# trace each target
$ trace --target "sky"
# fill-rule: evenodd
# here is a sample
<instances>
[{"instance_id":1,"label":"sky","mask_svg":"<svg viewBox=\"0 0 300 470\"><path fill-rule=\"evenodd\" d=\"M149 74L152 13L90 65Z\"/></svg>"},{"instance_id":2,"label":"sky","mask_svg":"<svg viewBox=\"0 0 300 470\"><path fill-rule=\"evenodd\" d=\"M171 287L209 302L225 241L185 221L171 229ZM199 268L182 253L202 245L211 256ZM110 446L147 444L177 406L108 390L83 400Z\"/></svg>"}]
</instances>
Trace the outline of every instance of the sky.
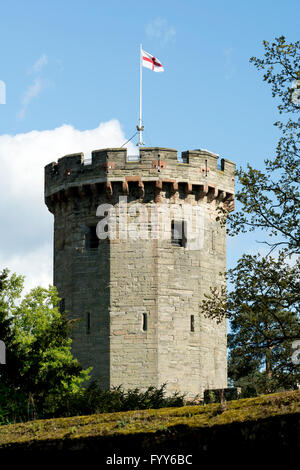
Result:
<instances>
[{"instance_id":1,"label":"sky","mask_svg":"<svg viewBox=\"0 0 300 470\"><path fill-rule=\"evenodd\" d=\"M276 103L261 75L249 61L251 56L263 57L262 41L285 35L289 43L299 39L299 2L291 0L232 1L172 0L133 1L69 0L20 1L0 2L0 88L6 87L5 105L0 93L0 161L1 166L0 215L0 269L6 267L26 277L26 290L38 284L46 286L52 282L53 217L44 205L43 192L43 169L46 164L70 153L85 152L87 158L94 149L121 145L134 134L138 116L139 72L139 45L159 59L165 68L164 74L143 69L143 120L145 127L144 139L147 146L163 146L183 150L205 148L244 167L248 162L257 168L262 168L264 159L273 155L279 135L273 124L278 118ZM228 239L227 263L230 268L244 251L255 253L259 248L253 234ZM136 153L136 138L129 146L128 153Z\"/></svg>"}]
</instances>

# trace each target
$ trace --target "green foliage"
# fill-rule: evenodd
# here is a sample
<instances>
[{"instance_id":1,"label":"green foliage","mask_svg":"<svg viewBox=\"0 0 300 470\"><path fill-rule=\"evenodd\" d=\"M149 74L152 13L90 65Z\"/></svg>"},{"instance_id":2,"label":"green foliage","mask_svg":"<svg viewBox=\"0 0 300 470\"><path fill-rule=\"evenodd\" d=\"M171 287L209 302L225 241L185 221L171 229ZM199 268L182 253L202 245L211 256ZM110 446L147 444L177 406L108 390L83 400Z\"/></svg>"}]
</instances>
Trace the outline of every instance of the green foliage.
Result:
<instances>
[{"instance_id":1,"label":"green foliage","mask_svg":"<svg viewBox=\"0 0 300 470\"><path fill-rule=\"evenodd\" d=\"M72 323L58 310L59 300L55 287L49 286L48 290L38 286L21 299L24 278L13 273L10 277L8 269L0 272L0 338L5 342L7 351L7 364L0 369L0 424L39 418L79 415L96 413L180 406L184 405L184 396L175 393L169 397L165 397L165 384L159 388L149 387L145 392L135 389L124 391L121 386L104 392L96 382L83 386L89 377L90 369L84 370L72 355L69 334Z\"/></svg>"},{"instance_id":2,"label":"green foliage","mask_svg":"<svg viewBox=\"0 0 300 470\"><path fill-rule=\"evenodd\" d=\"M200 307L203 313L219 322L227 315L232 326L228 339L230 349L229 374L233 384L242 387L244 396L254 396L260 393L297 387L300 380L300 369L292 363L292 341L300 338L299 315L299 259L294 264L286 262L287 256L300 253L300 195L299 191L300 171L299 159L300 153L299 143L300 77L300 41L288 44L282 35L271 44L267 40L263 42L265 53L262 59L253 57L249 60L259 70L265 71L263 78L271 87L273 97L277 99L277 106L284 119L274 124L281 133L274 156L264 160L264 167L261 171L248 164L246 169L237 169L238 187L236 197L240 209L234 214L229 214L224 210L219 218L224 224L227 216L230 236L251 231L265 232L266 236L263 242L270 248L267 257L244 255L238 260L236 267L227 273L227 279L231 282L232 289L227 297L225 283L221 281L221 288L213 288ZM276 259L270 256L273 250L277 250Z\"/></svg>"},{"instance_id":3,"label":"green foliage","mask_svg":"<svg viewBox=\"0 0 300 470\"><path fill-rule=\"evenodd\" d=\"M107 413L134 410L153 409L169 407L178 407L184 405L184 396L176 392L170 396L166 396L165 390L166 384L164 384L160 387L148 387L146 391L142 391L136 388L125 391L121 386L115 387L109 390L102 390L97 382L93 380L81 394L73 397L67 404L62 402L53 415L54 416L88 415L96 413Z\"/></svg>"},{"instance_id":4,"label":"green foliage","mask_svg":"<svg viewBox=\"0 0 300 470\"><path fill-rule=\"evenodd\" d=\"M244 255L238 262L235 268L228 271L227 278L232 286L232 290L227 296L224 288L218 293L214 290L206 296L200 307L203 314L220 322L224 320L226 313L231 325L231 332L228 336L228 342L230 350L229 363L229 376L236 386L241 386L248 389L248 397L253 388L251 396L260 393L296 388L300 380L300 371L292 362L292 342L300 337L299 307L300 301L300 260L293 265L289 265L286 261L283 252L278 258Z\"/></svg>"},{"instance_id":5,"label":"green foliage","mask_svg":"<svg viewBox=\"0 0 300 470\"><path fill-rule=\"evenodd\" d=\"M73 358L71 351L71 341L69 337L71 322L58 310L59 300L55 287L50 286L46 289L38 287L21 299L24 278L15 274L9 275L9 270L3 270L0 274L0 338L5 342L7 351L7 364L0 369L0 424L38 418L78 415L104 412L123 411L184 405L184 397L176 393L169 397L165 397L165 383L161 388L149 387L144 393L137 389L124 391L121 386L104 392L95 381L83 388L91 370L83 370L77 360Z\"/></svg>"},{"instance_id":6,"label":"green foliage","mask_svg":"<svg viewBox=\"0 0 300 470\"><path fill-rule=\"evenodd\" d=\"M42 417L55 412L61 402L67 402L83 392L82 385L87 379L90 370L83 370L77 360L72 357L71 348L71 341L69 337L70 323L64 315L59 312L58 307L59 299L55 288L50 286L46 289L39 287L34 289L22 299L23 278L13 273L10 277L7 269L0 274L0 337L6 345L7 355L7 364L0 369L0 422L24 420L34 417Z\"/></svg>"},{"instance_id":7,"label":"green foliage","mask_svg":"<svg viewBox=\"0 0 300 470\"><path fill-rule=\"evenodd\" d=\"M300 55L299 51L300 45L300 41L293 43L287 44L284 36L280 36L271 44L267 41L263 41L265 52L263 59L251 57L250 62L252 62L258 70L265 70L263 78L267 83L271 85L273 97L280 98L281 102L278 106L280 113L289 112L295 112L299 111L300 104L299 100L295 99L295 88L294 81L300 80ZM300 89L300 84L296 84L296 89Z\"/></svg>"},{"instance_id":8,"label":"green foliage","mask_svg":"<svg viewBox=\"0 0 300 470\"><path fill-rule=\"evenodd\" d=\"M264 160L265 166L264 170L258 170L248 164L246 169L240 168L237 172L239 186L235 197L240 204L240 210L228 216L229 228L229 234L233 235L259 229L267 233L267 239L263 242L269 246L271 250L277 247L283 248L290 253L300 253L300 226L299 222L300 206L300 195L299 191L300 171L299 159L300 155L299 141L300 137L299 127L300 93L300 41L288 45L282 35L271 44L264 40L265 55L263 59L252 57L250 61L255 65L258 70L264 70L264 80L271 85L273 98L279 99L278 110L288 116L284 121L279 121L274 124L282 133L276 149L276 153L273 157Z\"/></svg>"},{"instance_id":9,"label":"green foliage","mask_svg":"<svg viewBox=\"0 0 300 470\"><path fill-rule=\"evenodd\" d=\"M153 442L159 443L158 451L165 450L170 438L177 435L178 449L182 453L182 443L188 443L191 437L195 444L195 452L199 452L199 444L205 445L211 443L214 452L216 448L211 438L217 429L221 429L220 444L224 440L224 436L229 429L229 436L226 443L225 451L236 441L238 424L244 425L246 423L246 437L253 435L253 430L263 436L263 446L266 430L266 417L268 425L267 432L271 431L271 443L277 435L279 443L282 438L282 430L286 428L287 417L297 426L297 417L299 413L300 390L262 396L254 398L230 401L222 404L215 403L206 405L127 412L104 414L95 414L87 416L77 416L9 425L1 427L1 438L0 449L12 453L37 450L43 453L57 451L62 455L62 451L76 448L94 451L101 448L107 453L106 443L117 449L123 442L124 454L126 456L126 446L131 438L136 449L143 440L146 453L153 448ZM295 426L291 425L291 442L297 442L293 439ZM207 428L210 429L207 441L203 442ZM250 423L250 429L247 428L247 423ZM193 438L191 433L196 432Z\"/></svg>"}]
</instances>

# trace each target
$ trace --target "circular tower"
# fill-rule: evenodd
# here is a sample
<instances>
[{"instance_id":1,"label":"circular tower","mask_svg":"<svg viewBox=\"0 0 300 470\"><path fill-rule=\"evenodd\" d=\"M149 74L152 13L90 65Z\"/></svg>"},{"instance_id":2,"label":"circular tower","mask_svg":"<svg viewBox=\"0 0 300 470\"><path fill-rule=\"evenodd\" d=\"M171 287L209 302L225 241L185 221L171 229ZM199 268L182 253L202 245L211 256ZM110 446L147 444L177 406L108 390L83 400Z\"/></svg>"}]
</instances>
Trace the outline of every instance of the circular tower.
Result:
<instances>
[{"instance_id":1,"label":"circular tower","mask_svg":"<svg viewBox=\"0 0 300 470\"><path fill-rule=\"evenodd\" d=\"M86 165L82 154L68 155L45 167L45 201L49 210L54 214L54 283L62 300L60 305L71 317L80 319L72 333L72 351L84 367L93 366L93 375L103 388L120 385L125 388L157 386L167 383L168 392L179 391L192 397L208 388L223 388L227 386L226 322L218 324L199 313L199 304L211 286L218 286L222 281L218 273L225 271L226 256L225 229L216 219L218 206L232 211L234 202L234 163L223 159L218 167L218 156L205 150L184 151L179 162L176 150L163 148L143 148L137 161L128 160L126 148L110 148L92 152L92 161Z\"/></svg>"}]
</instances>

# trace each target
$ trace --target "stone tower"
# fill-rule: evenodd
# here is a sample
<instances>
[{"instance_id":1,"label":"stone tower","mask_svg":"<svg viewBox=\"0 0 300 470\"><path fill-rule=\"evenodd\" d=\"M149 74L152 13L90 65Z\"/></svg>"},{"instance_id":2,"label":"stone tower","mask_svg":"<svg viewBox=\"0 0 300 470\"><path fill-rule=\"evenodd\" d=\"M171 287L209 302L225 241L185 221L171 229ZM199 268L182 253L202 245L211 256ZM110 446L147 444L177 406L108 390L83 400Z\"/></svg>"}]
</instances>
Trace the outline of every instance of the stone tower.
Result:
<instances>
[{"instance_id":1,"label":"stone tower","mask_svg":"<svg viewBox=\"0 0 300 470\"><path fill-rule=\"evenodd\" d=\"M68 155L45 167L45 202L54 216L54 282L61 298L62 307L74 318L81 318L73 332L73 352L84 367L93 366L93 376L100 380L101 387L106 388L122 384L125 388L157 386L167 383L168 392L179 391L193 396L208 388L222 388L227 386L226 323L218 324L199 314L199 303L209 288L221 282L219 272L224 272L226 259L225 230L216 219L217 209L220 205L229 211L234 207L234 164L228 160L222 159L218 167L218 156L205 150L184 151L179 162L176 149L156 148L141 148L139 161L128 160L126 148L112 148L93 151L91 163L84 162L83 154ZM99 224L107 214L102 208L111 208L115 217L114 236L99 238ZM196 217L199 222L197 230L192 230ZM187 208L192 215L186 218L183 213ZM135 227L141 228L137 237ZM142 223L134 225L138 219Z\"/></svg>"}]
</instances>

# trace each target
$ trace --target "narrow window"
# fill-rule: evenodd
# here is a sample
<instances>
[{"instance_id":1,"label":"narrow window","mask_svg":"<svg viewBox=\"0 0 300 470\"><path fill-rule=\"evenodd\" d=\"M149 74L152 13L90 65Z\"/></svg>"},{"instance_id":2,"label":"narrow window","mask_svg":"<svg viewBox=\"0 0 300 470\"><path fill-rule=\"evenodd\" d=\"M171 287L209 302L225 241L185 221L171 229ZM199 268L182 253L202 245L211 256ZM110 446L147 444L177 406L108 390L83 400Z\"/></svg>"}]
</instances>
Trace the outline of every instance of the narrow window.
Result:
<instances>
[{"instance_id":1,"label":"narrow window","mask_svg":"<svg viewBox=\"0 0 300 470\"><path fill-rule=\"evenodd\" d=\"M195 315L191 315L190 320L190 328L191 332L194 332L195 331L194 316Z\"/></svg>"},{"instance_id":2,"label":"narrow window","mask_svg":"<svg viewBox=\"0 0 300 470\"><path fill-rule=\"evenodd\" d=\"M182 247L186 246L186 234L187 230L186 223L184 220L172 220L171 225L171 243L176 246L180 246Z\"/></svg>"},{"instance_id":3,"label":"narrow window","mask_svg":"<svg viewBox=\"0 0 300 470\"><path fill-rule=\"evenodd\" d=\"M85 232L85 239L86 249L91 249L98 248L99 243L99 239L96 232L96 226L87 226Z\"/></svg>"},{"instance_id":4,"label":"narrow window","mask_svg":"<svg viewBox=\"0 0 300 470\"><path fill-rule=\"evenodd\" d=\"M91 330L91 316L90 312L87 312L86 323L86 333L89 334L90 334Z\"/></svg>"},{"instance_id":5,"label":"narrow window","mask_svg":"<svg viewBox=\"0 0 300 470\"><path fill-rule=\"evenodd\" d=\"M62 298L59 303L59 310L62 315L65 311L65 300L66 299Z\"/></svg>"},{"instance_id":6,"label":"narrow window","mask_svg":"<svg viewBox=\"0 0 300 470\"><path fill-rule=\"evenodd\" d=\"M147 314L145 313L143 313L143 322L142 327L143 331L147 331Z\"/></svg>"}]
</instances>

